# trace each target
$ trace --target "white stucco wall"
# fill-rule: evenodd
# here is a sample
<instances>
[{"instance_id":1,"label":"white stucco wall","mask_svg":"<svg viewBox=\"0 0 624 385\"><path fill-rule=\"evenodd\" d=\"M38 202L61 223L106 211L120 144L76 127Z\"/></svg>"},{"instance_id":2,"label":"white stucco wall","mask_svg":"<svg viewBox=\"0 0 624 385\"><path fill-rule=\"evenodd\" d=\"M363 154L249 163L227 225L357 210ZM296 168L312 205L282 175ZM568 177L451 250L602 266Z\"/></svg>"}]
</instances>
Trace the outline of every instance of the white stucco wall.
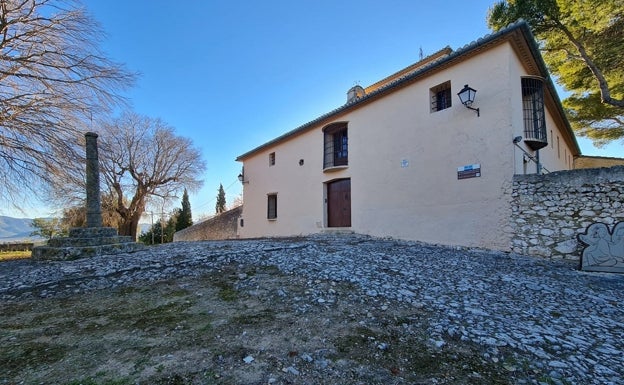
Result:
<instances>
[{"instance_id":1,"label":"white stucco wall","mask_svg":"<svg viewBox=\"0 0 624 385\"><path fill-rule=\"evenodd\" d=\"M513 156L509 115L509 81L509 46L499 46L482 55L438 73L354 113L350 121L353 148L350 160L352 177L353 226L355 231L376 235L387 235L436 243L497 248L506 248L509 240L501 233L510 212L502 190L513 176ZM452 108L430 113L429 88L451 80ZM474 106L480 108L480 116L462 106L456 95L465 84L469 84L478 91ZM457 180L457 168L472 164L481 164L482 177L462 180ZM402 160L409 161L409 167L402 167Z\"/></svg>"},{"instance_id":2,"label":"white stucco wall","mask_svg":"<svg viewBox=\"0 0 624 385\"><path fill-rule=\"evenodd\" d=\"M318 231L316 224L323 221L323 187L320 176L323 164L322 154L323 142L322 132L314 129L296 138L261 152L244 162L245 183L243 185L244 208L243 212L244 226L238 230L241 237L250 237L309 234ZM277 193L277 220L267 220L267 194ZM269 166L269 155L275 151L275 166ZM302 158L304 162L302 166L298 164Z\"/></svg>"},{"instance_id":3,"label":"white stucco wall","mask_svg":"<svg viewBox=\"0 0 624 385\"><path fill-rule=\"evenodd\" d=\"M510 248L509 219L511 214L508 193L514 173L522 173L522 153L513 147L512 139L523 131L520 77L527 73L509 44L505 43L436 73L388 95L244 159L245 170L243 227L238 229L241 237L304 235L321 231L326 227L325 183L334 179L351 178L351 230L361 233L453 245L474 246L506 250ZM349 167L342 170L323 173L323 126L340 121L348 122L349 152ZM452 107L441 111L430 113L430 89L446 81L451 81ZM467 84L478 90L474 106L480 108L480 116L462 106L456 94ZM458 180L456 168L471 164L481 164L481 177ZM278 219L267 221L267 195L271 193L278 193ZM276 155L276 164L269 167L269 155L273 151ZM548 128L556 131L553 120L548 116ZM544 163L550 160L551 155L542 154Z\"/></svg>"}]
</instances>

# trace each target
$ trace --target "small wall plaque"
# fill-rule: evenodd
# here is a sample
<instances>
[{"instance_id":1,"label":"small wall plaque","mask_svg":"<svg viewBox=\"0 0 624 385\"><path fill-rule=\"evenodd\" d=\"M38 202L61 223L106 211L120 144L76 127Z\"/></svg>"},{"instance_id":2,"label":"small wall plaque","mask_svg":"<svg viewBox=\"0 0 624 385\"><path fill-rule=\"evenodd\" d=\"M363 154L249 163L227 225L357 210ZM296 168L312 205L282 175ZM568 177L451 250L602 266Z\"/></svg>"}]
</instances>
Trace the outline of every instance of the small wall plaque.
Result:
<instances>
[{"instance_id":1,"label":"small wall plaque","mask_svg":"<svg viewBox=\"0 0 624 385\"><path fill-rule=\"evenodd\" d=\"M467 165L462 167L458 167L457 172L457 179L465 179L479 177L481 176L481 169L480 164L473 164L471 165Z\"/></svg>"}]
</instances>

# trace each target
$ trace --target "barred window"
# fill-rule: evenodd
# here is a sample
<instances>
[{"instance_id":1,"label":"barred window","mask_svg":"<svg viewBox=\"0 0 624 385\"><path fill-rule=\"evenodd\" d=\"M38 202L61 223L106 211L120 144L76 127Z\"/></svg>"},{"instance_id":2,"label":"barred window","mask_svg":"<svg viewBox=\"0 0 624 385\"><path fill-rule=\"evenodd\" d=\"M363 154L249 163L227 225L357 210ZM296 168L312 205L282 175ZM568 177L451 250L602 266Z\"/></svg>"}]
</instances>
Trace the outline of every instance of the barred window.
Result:
<instances>
[{"instance_id":1,"label":"barred window","mask_svg":"<svg viewBox=\"0 0 624 385\"><path fill-rule=\"evenodd\" d=\"M267 197L268 197L267 202L267 219L276 219L277 217L277 194L268 194Z\"/></svg>"},{"instance_id":2,"label":"barred window","mask_svg":"<svg viewBox=\"0 0 624 385\"><path fill-rule=\"evenodd\" d=\"M324 162L323 167L326 168L338 166L344 166L348 165L348 138L347 123L339 123L328 126L324 129Z\"/></svg>"},{"instance_id":3,"label":"barred window","mask_svg":"<svg viewBox=\"0 0 624 385\"><path fill-rule=\"evenodd\" d=\"M431 109L430 111L433 112L440 111L452 107L451 89L451 85L450 81L447 81L430 89Z\"/></svg>"},{"instance_id":4,"label":"barred window","mask_svg":"<svg viewBox=\"0 0 624 385\"><path fill-rule=\"evenodd\" d=\"M539 78L526 77L521 79L522 91L524 130L524 139L532 148L536 150L547 145L547 136L545 112L544 101L544 97L543 80Z\"/></svg>"}]
</instances>

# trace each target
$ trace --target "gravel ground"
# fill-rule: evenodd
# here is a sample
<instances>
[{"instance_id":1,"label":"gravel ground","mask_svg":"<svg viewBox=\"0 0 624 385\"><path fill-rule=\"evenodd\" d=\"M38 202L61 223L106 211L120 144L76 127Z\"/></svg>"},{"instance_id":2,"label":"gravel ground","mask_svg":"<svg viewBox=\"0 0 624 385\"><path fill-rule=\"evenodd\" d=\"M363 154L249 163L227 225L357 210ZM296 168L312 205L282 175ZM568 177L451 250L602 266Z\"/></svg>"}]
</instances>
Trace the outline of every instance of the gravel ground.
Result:
<instances>
[{"instance_id":1,"label":"gravel ground","mask_svg":"<svg viewBox=\"0 0 624 385\"><path fill-rule=\"evenodd\" d=\"M576 263L543 260L519 255L472 249L439 247L420 243L347 234L289 238L182 243L169 244L134 253L63 262L43 262L20 260L0 263L0 304L99 292L137 284L184 278L189 279L220 271L225 266L277 267L279 273L310 286L304 302L297 305L302 312L312 312L335 301L331 290L313 290L315 285L348 285L353 288L355 297L350 298L376 314L397 306L427 314L426 335L430 346L440 349L460 343L473 344L481 348L480 354L485 361L505 368L514 378L513 383L556 384L624 384L624 275L578 271ZM277 287L276 296L282 296Z\"/></svg>"}]
</instances>

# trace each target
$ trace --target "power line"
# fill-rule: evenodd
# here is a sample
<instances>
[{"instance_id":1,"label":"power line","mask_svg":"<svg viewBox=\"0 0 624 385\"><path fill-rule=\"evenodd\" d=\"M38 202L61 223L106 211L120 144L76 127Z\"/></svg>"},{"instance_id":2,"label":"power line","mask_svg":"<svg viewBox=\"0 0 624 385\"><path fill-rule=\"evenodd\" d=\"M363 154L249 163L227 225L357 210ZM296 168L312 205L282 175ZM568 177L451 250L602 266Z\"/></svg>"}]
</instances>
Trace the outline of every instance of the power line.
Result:
<instances>
[{"instance_id":1,"label":"power line","mask_svg":"<svg viewBox=\"0 0 624 385\"><path fill-rule=\"evenodd\" d=\"M215 204L216 202L216 197L212 199L212 200L198 206L197 209L201 209L204 208L210 204ZM241 183L240 182L237 177L237 179L225 188L224 189L226 192L233 186L237 183Z\"/></svg>"}]
</instances>

